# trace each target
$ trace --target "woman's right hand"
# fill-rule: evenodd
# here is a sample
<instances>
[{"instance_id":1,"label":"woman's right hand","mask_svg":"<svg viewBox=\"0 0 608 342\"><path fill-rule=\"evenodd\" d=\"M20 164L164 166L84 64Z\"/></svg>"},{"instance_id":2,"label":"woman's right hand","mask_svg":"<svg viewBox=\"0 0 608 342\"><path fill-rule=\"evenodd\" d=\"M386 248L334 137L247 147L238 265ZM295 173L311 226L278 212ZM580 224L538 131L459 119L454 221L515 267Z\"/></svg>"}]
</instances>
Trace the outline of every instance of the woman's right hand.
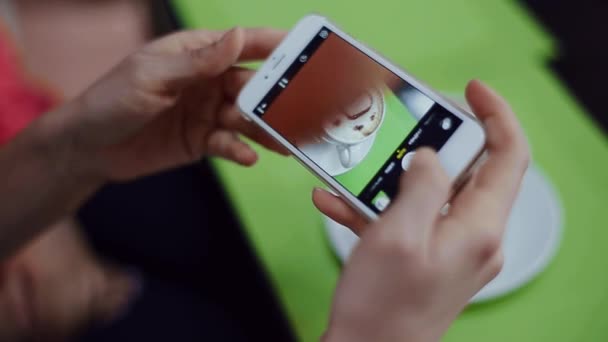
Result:
<instances>
[{"instance_id":1,"label":"woman's right hand","mask_svg":"<svg viewBox=\"0 0 608 342\"><path fill-rule=\"evenodd\" d=\"M498 274L502 265L501 241L509 214L528 164L529 154L526 139L514 115L506 102L491 90L478 81L472 81L467 88L467 98L475 113L486 127L488 158L468 184L452 201L448 215L440 215L440 210L449 199L451 184L435 153L427 149L419 150L401 184L401 192L392 205L377 222L368 225L343 202L327 192L316 190L313 196L314 203L327 215L356 229L362 238L344 269L334 300L330 324L325 337L325 341L438 341L474 294Z\"/></svg>"}]
</instances>

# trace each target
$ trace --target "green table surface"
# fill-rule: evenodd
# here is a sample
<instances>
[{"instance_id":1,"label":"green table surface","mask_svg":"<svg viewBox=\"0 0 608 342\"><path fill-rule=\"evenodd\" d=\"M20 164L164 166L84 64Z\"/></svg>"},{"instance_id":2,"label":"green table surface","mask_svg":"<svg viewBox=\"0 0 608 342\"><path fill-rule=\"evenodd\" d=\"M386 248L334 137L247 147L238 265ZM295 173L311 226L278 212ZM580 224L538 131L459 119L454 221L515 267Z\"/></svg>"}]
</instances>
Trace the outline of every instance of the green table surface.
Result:
<instances>
[{"instance_id":1,"label":"green table surface","mask_svg":"<svg viewBox=\"0 0 608 342\"><path fill-rule=\"evenodd\" d=\"M564 207L564 235L561 249L548 269L532 283L506 298L467 309L448 332L445 341L608 341L608 331L603 324L608 311L608 271L603 266L608 255L608 225L601 212L608 199L608 146L602 135L555 77L544 66L544 59L553 53L552 43L525 14L522 10L509 1L387 1L363 2L356 9L353 2L298 2L284 1L271 10L273 1L205 1L183 0L174 2L185 24L192 27L226 28L233 25L290 27L302 15L313 10L326 14L339 24L437 88L451 93L461 92L468 78L477 77L486 81L507 97L518 114L531 142L534 160L545 172L557 188ZM302 341L313 341L321 335L326 325L332 295L340 269L324 234L322 219L310 202L310 190L320 183L294 160L261 151L261 159L256 167L244 169L219 160L216 164L224 184L253 245L264 266L298 336ZM406 36L401 33L409 30L426 33ZM396 44L399 40L407 40L407 46ZM497 41L505 43L490 47Z\"/></svg>"},{"instance_id":2,"label":"green table surface","mask_svg":"<svg viewBox=\"0 0 608 342\"><path fill-rule=\"evenodd\" d=\"M411 62L413 58L426 59L449 54L452 50L470 49L476 51L493 50L497 47L509 48L512 57L544 56L553 53L553 42L525 12L522 8L511 1L499 0L388 0L372 1L350 0L310 0L306 1L286 0L252 0L173 0L179 16L185 26L223 29L233 26L270 26L289 29L304 15L314 12L321 13L330 18L359 39L401 63Z\"/></svg>"}]
</instances>

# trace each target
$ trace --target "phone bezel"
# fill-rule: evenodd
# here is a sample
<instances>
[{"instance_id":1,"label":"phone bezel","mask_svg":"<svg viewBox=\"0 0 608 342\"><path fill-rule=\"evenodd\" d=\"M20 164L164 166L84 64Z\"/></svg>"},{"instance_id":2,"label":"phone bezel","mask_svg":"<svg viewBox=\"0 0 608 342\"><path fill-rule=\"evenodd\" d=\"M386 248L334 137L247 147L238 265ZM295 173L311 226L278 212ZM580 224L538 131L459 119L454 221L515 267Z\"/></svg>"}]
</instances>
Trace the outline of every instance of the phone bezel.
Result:
<instances>
[{"instance_id":1,"label":"phone bezel","mask_svg":"<svg viewBox=\"0 0 608 342\"><path fill-rule=\"evenodd\" d=\"M458 183L466 176L467 172L479 157L483 151L486 139L485 132L481 124L474 116L447 100L441 95L373 50L356 40L340 29L326 18L318 15L309 15L299 21L244 87L237 99L237 105L246 118L256 123L274 139L292 153L300 163L316 175L327 185L349 203L353 208L370 220L376 220L379 216L364 203L318 166L304 154L255 114L255 107L279 80L287 69L299 56L302 51L316 35L322 27L326 27L375 61L388 69L437 103L463 120L462 124L439 151L438 156L450 179Z\"/></svg>"}]
</instances>

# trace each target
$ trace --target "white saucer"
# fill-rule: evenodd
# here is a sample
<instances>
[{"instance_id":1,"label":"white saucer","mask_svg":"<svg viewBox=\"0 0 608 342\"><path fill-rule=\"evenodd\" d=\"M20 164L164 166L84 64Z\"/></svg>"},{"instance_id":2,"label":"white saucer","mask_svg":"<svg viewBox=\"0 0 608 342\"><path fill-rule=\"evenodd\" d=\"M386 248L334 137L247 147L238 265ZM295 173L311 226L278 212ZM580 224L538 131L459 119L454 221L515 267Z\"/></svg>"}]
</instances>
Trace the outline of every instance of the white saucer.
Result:
<instances>
[{"instance_id":1,"label":"white saucer","mask_svg":"<svg viewBox=\"0 0 608 342\"><path fill-rule=\"evenodd\" d=\"M300 150L321 168L325 170L330 176L336 176L344 173L350 170L359 164L367 155L371 149L375 140L375 135L374 135L361 143L352 147L351 148L352 158L354 158L354 162L352 167L346 168L341 164L340 159L336 145L326 142L325 141L300 147Z\"/></svg>"},{"instance_id":2,"label":"white saucer","mask_svg":"<svg viewBox=\"0 0 608 342\"><path fill-rule=\"evenodd\" d=\"M560 202L556 193L548 181L536 167L531 166L526 173L522 184L522 188L514 205L507 227L503 244L505 259L504 267L498 276L477 293L470 301L475 302L481 302L503 296L521 287L530 281L545 269L554 256L559 246L562 232L562 216ZM346 260L358 241L358 237L345 227L326 217L326 230L332 245L337 255L342 261Z\"/></svg>"}]
</instances>

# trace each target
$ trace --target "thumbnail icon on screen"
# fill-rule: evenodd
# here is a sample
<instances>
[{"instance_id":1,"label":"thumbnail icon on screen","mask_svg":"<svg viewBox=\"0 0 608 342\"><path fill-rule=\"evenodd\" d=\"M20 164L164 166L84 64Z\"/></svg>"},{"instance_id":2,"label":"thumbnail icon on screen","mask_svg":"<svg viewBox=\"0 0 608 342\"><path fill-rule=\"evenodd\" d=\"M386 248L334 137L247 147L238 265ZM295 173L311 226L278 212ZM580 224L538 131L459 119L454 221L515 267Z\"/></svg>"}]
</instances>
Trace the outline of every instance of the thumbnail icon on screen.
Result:
<instances>
[{"instance_id":1,"label":"thumbnail icon on screen","mask_svg":"<svg viewBox=\"0 0 608 342\"><path fill-rule=\"evenodd\" d=\"M372 203L376 209L377 209L382 212L383 211L387 208L391 201L390 200L389 196L383 191L379 191L377 195L373 198Z\"/></svg>"}]
</instances>

